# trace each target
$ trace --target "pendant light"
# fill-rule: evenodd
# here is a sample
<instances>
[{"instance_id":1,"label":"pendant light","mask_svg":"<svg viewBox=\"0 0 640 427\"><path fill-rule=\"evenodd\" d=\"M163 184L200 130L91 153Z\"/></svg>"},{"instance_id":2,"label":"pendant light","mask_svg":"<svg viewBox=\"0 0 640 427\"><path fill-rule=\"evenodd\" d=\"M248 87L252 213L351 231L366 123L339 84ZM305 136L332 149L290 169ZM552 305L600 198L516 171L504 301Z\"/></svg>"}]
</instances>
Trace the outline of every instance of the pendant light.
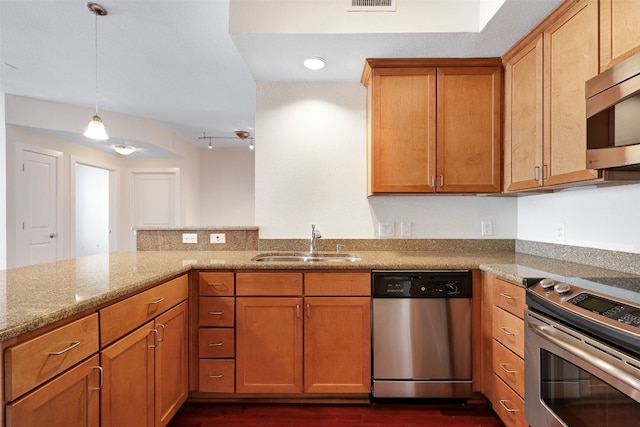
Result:
<instances>
[{"instance_id":1,"label":"pendant light","mask_svg":"<svg viewBox=\"0 0 640 427\"><path fill-rule=\"evenodd\" d=\"M84 134L86 137L97 140L105 140L109 139L102 120L98 114L98 32L97 28L98 22L98 16L106 16L108 13L104 7L96 3L89 2L86 5L90 12L95 15L95 93L95 99L96 111L91 120Z\"/></svg>"}]
</instances>

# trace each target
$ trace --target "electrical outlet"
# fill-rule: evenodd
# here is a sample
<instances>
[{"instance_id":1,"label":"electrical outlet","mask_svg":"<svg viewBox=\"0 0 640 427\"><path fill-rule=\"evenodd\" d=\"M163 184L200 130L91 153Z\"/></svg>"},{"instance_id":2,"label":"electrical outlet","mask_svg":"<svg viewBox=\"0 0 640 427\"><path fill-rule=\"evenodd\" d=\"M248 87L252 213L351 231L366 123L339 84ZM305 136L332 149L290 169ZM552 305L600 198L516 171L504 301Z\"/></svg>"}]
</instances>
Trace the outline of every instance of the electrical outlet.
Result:
<instances>
[{"instance_id":1,"label":"electrical outlet","mask_svg":"<svg viewBox=\"0 0 640 427\"><path fill-rule=\"evenodd\" d=\"M554 228L554 236L556 241L565 241L565 224L563 223L555 223Z\"/></svg>"},{"instance_id":2,"label":"electrical outlet","mask_svg":"<svg viewBox=\"0 0 640 427\"><path fill-rule=\"evenodd\" d=\"M379 237L394 237L395 235L394 224L392 223L379 223Z\"/></svg>"},{"instance_id":3,"label":"electrical outlet","mask_svg":"<svg viewBox=\"0 0 640 427\"><path fill-rule=\"evenodd\" d=\"M484 236L492 236L493 234L493 225L492 221L481 221L481 235Z\"/></svg>"},{"instance_id":4,"label":"electrical outlet","mask_svg":"<svg viewBox=\"0 0 640 427\"><path fill-rule=\"evenodd\" d=\"M197 243L197 233L183 233L182 236L182 243L194 244Z\"/></svg>"},{"instance_id":5,"label":"electrical outlet","mask_svg":"<svg viewBox=\"0 0 640 427\"><path fill-rule=\"evenodd\" d=\"M213 244L219 244L226 243L226 237L225 233L211 233L210 236L210 243Z\"/></svg>"},{"instance_id":6,"label":"electrical outlet","mask_svg":"<svg viewBox=\"0 0 640 427\"><path fill-rule=\"evenodd\" d=\"M403 237L410 237L411 235L411 222L401 222L401 226L400 235Z\"/></svg>"}]
</instances>

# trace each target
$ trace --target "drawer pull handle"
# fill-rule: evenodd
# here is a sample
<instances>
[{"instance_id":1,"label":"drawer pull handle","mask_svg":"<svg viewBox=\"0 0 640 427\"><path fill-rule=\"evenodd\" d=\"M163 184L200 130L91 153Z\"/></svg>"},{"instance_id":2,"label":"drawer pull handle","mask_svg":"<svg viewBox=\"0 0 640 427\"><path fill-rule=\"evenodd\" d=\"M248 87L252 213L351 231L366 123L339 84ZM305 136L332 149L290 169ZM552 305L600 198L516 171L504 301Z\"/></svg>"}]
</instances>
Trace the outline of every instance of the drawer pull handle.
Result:
<instances>
[{"instance_id":1,"label":"drawer pull handle","mask_svg":"<svg viewBox=\"0 0 640 427\"><path fill-rule=\"evenodd\" d=\"M515 408L509 408L506 404L506 402L510 402L507 400L499 400L499 402L504 409L508 412L516 412L519 410Z\"/></svg>"},{"instance_id":2,"label":"drawer pull handle","mask_svg":"<svg viewBox=\"0 0 640 427\"><path fill-rule=\"evenodd\" d=\"M80 345L80 341L73 341L70 346L60 351L56 352L50 352L47 354L52 355L61 355Z\"/></svg>"},{"instance_id":3,"label":"drawer pull handle","mask_svg":"<svg viewBox=\"0 0 640 427\"><path fill-rule=\"evenodd\" d=\"M163 301L164 301L165 298L164 297L160 297L155 300L148 303L148 304L153 305L158 304Z\"/></svg>"},{"instance_id":4,"label":"drawer pull handle","mask_svg":"<svg viewBox=\"0 0 640 427\"><path fill-rule=\"evenodd\" d=\"M219 342L215 343L208 343L209 348L210 347L214 347L223 346L224 344L224 342Z\"/></svg>"},{"instance_id":5,"label":"drawer pull handle","mask_svg":"<svg viewBox=\"0 0 640 427\"><path fill-rule=\"evenodd\" d=\"M209 311L208 314L211 315L223 315L224 313L224 311Z\"/></svg>"},{"instance_id":6,"label":"drawer pull handle","mask_svg":"<svg viewBox=\"0 0 640 427\"><path fill-rule=\"evenodd\" d=\"M518 371L509 370L506 366L506 363L500 363L499 365L503 370L505 372L509 374L516 374Z\"/></svg>"},{"instance_id":7,"label":"drawer pull handle","mask_svg":"<svg viewBox=\"0 0 640 427\"><path fill-rule=\"evenodd\" d=\"M504 327L500 327L499 330L504 333L504 334L509 336L513 336L515 335L514 333L509 331L505 328Z\"/></svg>"},{"instance_id":8,"label":"drawer pull handle","mask_svg":"<svg viewBox=\"0 0 640 427\"><path fill-rule=\"evenodd\" d=\"M208 377L214 379L219 379L223 378L224 374L208 374Z\"/></svg>"},{"instance_id":9,"label":"drawer pull handle","mask_svg":"<svg viewBox=\"0 0 640 427\"><path fill-rule=\"evenodd\" d=\"M499 295L507 299L514 299L515 301L516 297L514 297L508 294L504 293L499 293Z\"/></svg>"},{"instance_id":10,"label":"drawer pull handle","mask_svg":"<svg viewBox=\"0 0 640 427\"><path fill-rule=\"evenodd\" d=\"M207 285L210 286L222 286L225 284L221 282L208 282Z\"/></svg>"},{"instance_id":11,"label":"drawer pull handle","mask_svg":"<svg viewBox=\"0 0 640 427\"><path fill-rule=\"evenodd\" d=\"M100 386L91 388L91 390L97 391L102 389L104 384L104 371L102 367L100 366L93 366L92 369L96 369L99 371L100 377L99 381L99 385Z\"/></svg>"}]
</instances>

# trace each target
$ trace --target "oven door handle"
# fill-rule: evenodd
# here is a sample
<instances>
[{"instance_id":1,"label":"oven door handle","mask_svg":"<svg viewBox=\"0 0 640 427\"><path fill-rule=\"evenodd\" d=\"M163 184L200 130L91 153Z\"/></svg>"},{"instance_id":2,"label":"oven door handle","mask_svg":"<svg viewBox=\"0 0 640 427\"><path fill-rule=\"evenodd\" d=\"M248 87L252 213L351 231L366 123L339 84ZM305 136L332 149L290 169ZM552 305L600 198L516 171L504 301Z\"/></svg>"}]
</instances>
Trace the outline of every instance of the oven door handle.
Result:
<instances>
[{"instance_id":1,"label":"oven door handle","mask_svg":"<svg viewBox=\"0 0 640 427\"><path fill-rule=\"evenodd\" d=\"M555 335L551 333L543 326L530 322L526 322L530 330L541 337L551 342L560 348L586 361L593 361L594 355L568 341L564 337ZM603 358L598 358L597 362L593 364L606 373L630 386L637 390L640 390L640 378L637 377L611 364ZM602 348L592 341L588 344L604 354L608 354L606 348Z\"/></svg>"}]
</instances>

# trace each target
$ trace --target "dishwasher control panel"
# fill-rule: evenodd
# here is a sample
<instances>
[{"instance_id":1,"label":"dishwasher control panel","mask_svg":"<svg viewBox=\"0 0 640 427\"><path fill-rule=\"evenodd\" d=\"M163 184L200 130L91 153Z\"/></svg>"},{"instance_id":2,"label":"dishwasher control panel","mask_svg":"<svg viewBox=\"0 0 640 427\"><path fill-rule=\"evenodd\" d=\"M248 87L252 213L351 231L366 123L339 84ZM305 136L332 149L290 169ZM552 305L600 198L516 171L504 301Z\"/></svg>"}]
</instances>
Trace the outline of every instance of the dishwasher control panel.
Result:
<instances>
[{"instance_id":1,"label":"dishwasher control panel","mask_svg":"<svg viewBox=\"0 0 640 427\"><path fill-rule=\"evenodd\" d=\"M457 271L373 271L372 276L372 297L394 298L472 298L472 276L470 271Z\"/></svg>"}]
</instances>

